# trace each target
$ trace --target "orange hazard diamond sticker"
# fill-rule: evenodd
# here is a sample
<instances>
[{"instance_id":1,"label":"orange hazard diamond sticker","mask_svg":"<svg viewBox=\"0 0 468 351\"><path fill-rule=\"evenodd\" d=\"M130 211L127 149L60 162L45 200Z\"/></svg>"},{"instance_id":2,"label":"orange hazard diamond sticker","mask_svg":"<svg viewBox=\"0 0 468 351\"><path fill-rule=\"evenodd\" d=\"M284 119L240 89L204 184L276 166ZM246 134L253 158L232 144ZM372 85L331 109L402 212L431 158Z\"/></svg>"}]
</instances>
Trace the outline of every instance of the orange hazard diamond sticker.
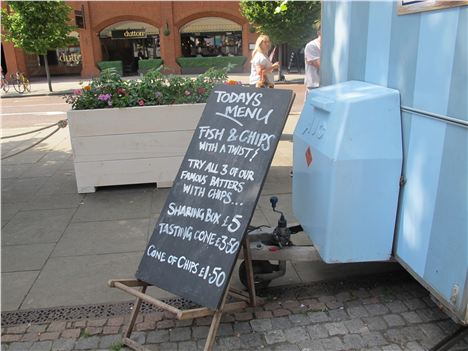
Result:
<instances>
[{"instance_id":1,"label":"orange hazard diamond sticker","mask_svg":"<svg viewBox=\"0 0 468 351\"><path fill-rule=\"evenodd\" d=\"M310 147L311 146L309 146L306 151L305 155L308 168L312 163L313 159L312 154Z\"/></svg>"}]
</instances>

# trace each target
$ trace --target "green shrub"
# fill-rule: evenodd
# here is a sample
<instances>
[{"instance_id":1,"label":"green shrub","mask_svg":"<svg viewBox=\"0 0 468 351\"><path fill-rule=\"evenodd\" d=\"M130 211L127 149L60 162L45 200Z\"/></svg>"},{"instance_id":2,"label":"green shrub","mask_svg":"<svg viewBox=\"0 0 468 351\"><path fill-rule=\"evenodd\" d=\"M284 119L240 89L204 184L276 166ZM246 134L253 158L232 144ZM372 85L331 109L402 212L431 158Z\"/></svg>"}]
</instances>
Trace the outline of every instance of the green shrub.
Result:
<instances>
[{"instance_id":1,"label":"green shrub","mask_svg":"<svg viewBox=\"0 0 468 351\"><path fill-rule=\"evenodd\" d=\"M98 109L115 107L119 108L123 107L199 103L205 102L216 84L226 83L228 68L216 69L212 68L194 78L177 75L165 75L161 73L162 66L158 69L150 70L139 80L123 80L119 74L113 69L106 69L101 72L100 76L95 78L87 85L80 89L76 89L73 95L66 96L66 101L71 104L73 110ZM237 82L228 82L228 84L237 84Z\"/></svg>"},{"instance_id":2,"label":"green shrub","mask_svg":"<svg viewBox=\"0 0 468 351\"><path fill-rule=\"evenodd\" d=\"M123 66L122 61L101 61L97 63L97 64L100 70L103 71L107 69L115 69L118 74L122 75L123 73Z\"/></svg>"},{"instance_id":3,"label":"green shrub","mask_svg":"<svg viewBox=\"0 0 468 351\"><path fill-rule=\"evenodd\" d=\"M177 63L183 68L218 68L225 67L229 65L234 67L243 65L247 57L241 56L223 56L221 57L181 57L177 58Z\"/></svg>"},{"instance_id":4,"label":"green shrub","mask_svg":"<svg viewBox=\"0 0 468 351\"><path fill-rule=\"evenodd\" d=\"M162 65L163 61L162 59L144 59L138 61L138 72L141 74L143 74L152 69L156 69L160 67Z\"/></svg>"}]
</instances>

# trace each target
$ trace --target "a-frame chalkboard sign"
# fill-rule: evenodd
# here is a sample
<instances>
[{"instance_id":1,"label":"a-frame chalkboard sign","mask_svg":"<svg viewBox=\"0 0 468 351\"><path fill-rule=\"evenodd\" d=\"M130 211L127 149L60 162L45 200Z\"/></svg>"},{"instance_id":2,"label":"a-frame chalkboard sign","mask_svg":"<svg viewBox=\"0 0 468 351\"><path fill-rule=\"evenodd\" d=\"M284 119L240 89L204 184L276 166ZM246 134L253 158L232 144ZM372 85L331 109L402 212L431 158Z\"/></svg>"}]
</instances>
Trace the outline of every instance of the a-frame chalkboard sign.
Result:
<instances>
[{"instance_id":1,"label":"a-frame chalkboard sign","mask_svg":"<svg viewBox=\"0 0 468 351\"><path fill-rule=\"evenodd\" d=\"M226 310L224 303L228 292L242 298L242 294L228 289L233 268L242 245L244 248L244 257L248 259L249 255L248 243L244 242L247 228L252 216L294 98L293 91L276 89L257 89L240 86L218 85L213 89L193 137L139 266L134 283L121 280L111 281L111 286L118 287L141 298L130 291L132 286L153 285L190 300L214 311ZM250 290L250 303L254 299L252 286ZM150 301L161 307L162 302Z\"/></svg>"}]
</instances>

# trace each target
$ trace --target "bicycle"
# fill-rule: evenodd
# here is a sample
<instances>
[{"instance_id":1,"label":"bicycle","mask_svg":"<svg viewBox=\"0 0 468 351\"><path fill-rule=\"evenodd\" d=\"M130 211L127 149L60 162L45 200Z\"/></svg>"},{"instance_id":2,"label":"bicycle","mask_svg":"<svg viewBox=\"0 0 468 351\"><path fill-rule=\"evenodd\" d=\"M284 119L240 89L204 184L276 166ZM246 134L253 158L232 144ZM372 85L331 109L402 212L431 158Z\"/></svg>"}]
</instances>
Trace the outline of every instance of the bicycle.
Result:
<instances>
[{"instance_id":1,"label":"bicycle","mask_svg":"<svg viewBox=\"0 0 468 351\"><path fill-rule=\"evenodd\" d=\"M24 85L26 91L31 92L31 85L29 79L22 73L20 73L20 80L21 80L23 85Z\"/></svg>"},{"instance_id":2,"label":"bicycle","mask_svg":"<svg viewBox=\"0 0 468 351\"><path fill-rule=\"evenodd\" d=\"M31 92L31 86L28 78L21 72L16 72L15 74L10 75L10 84L13 84L14 89L19 93L21 94L25 92L26 91Z\"/></svg>"},{"instance_id":3,"label":"bicycle","mask_svg":"<svg viewBox=\"0 0 468 351\"><path fill-rule=\"evenodd\" d=\"M3 73L1 75L1 89L6 93L8 92L10 87L8 79L7 79Z\"/></svg>"}]
</instances>

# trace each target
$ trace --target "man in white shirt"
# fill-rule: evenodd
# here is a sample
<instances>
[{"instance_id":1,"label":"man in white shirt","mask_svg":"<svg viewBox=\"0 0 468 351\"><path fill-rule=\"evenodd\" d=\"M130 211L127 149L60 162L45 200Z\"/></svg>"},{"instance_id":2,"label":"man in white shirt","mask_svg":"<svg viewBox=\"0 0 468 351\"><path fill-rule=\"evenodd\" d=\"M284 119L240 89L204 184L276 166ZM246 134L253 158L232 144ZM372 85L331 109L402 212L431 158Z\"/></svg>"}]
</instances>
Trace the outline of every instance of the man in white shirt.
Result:
<instances>
[{"instance_id":1,"label":"man in white shirt","mask_svg":"<svg viewBox=\"0 0 468 351\"><path fill-rule=\"evenodd\" d=\"M305 61L305 83L307 90L307 94L311 89L319 87L320 82L319 72L320 68L320 61L321 39L321 30L320 25L317 30L317 38L309 42L305 47L304 55Z\"/></svg>"}]
</instances>

